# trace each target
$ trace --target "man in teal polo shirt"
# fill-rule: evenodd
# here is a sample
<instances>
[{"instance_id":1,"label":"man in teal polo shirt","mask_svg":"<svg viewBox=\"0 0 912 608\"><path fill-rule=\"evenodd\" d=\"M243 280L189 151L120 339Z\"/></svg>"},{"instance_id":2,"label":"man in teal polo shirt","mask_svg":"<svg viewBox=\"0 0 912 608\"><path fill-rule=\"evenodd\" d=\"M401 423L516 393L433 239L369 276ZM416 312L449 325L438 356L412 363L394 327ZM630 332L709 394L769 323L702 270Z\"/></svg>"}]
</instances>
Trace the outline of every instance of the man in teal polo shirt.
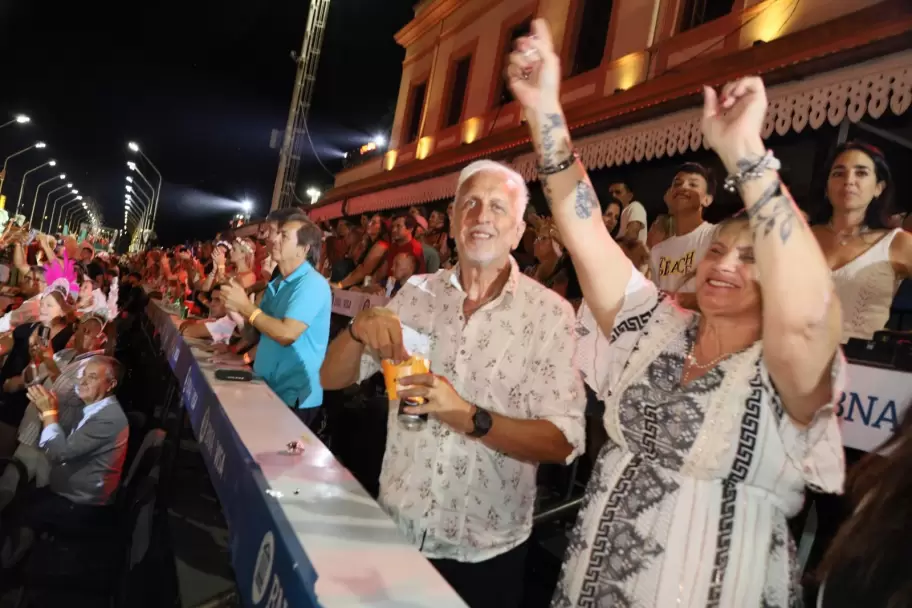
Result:
<instances>
[{"instance_id":1,"label":"man in teal polo shirt","mask_svg":"<svg viewBox=\"0 0 912 608\"><path fill-rule=\"evenodd\" d=\"M322 243L322 231L303 214L295 214L281 221L271 240L271 255L277 262L281 276L270 282L259 307L252 303L241 285L234 280L221 290L228 308L239 313L261 334L253 369L287 405L295 409L301 419L316 432L323 429L322 403L323 393L319 378L320 370L328 344L332 297L328 282L315 269Z\"/></svg>"}]
</instances>

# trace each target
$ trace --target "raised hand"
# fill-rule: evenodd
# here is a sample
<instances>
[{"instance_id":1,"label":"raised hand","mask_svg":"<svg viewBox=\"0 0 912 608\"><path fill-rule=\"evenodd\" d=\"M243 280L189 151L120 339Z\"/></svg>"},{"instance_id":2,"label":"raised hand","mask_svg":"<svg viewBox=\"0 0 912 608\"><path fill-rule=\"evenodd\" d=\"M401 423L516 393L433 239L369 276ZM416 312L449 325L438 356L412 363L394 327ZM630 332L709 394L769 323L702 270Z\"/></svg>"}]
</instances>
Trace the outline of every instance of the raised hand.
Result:
<instances>
[{"instance_id":1,"label":"raised hand","mask_svg":"<svg viewBox=\"0 0 912 608\"><path fill-rule=\"evenodd\" d=\"M707 145L716 151L729 171L736 170L738 161L750 155L763 154L764 150L761 133L768 105L765 89L762 80L758 77L746 77L726 84L719 93L710 87L704 87L704 106L702 122L702 130Z\"/></svg>"},{"instance_id":2,"label":"raised hand","mask_svg":"<svg viewBox=\"0 0 912 608\"><path fill-rule=\"evenodd\" d=\"M525 109L539 110L543 102L550 104L558 101L561 78L560 69L560 60L554 49L550 30L545 19L537 19L532 22L531 35L516 40L505 71L505 77L512 93Z\"/></svg>"},{"instance_id":3,"label":"raised hand","mask_svg":"<svg viewBox=\"0 0 912 608\"><path fill-rule=\"evenodd\" d=\"M211 257L216 267L224 266L226 261L225 255L221 248L217 247L213 250Z\"/></svg>"}]
</instances>

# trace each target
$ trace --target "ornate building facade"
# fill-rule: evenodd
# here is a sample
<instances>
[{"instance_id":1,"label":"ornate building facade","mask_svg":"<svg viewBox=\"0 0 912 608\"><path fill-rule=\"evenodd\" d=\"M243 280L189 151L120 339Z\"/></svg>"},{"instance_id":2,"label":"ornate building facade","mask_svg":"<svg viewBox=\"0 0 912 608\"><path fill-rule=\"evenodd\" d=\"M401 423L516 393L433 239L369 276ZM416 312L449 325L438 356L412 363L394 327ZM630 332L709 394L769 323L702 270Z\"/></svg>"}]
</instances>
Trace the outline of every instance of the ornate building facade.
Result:
<instances>
[{"instance_id":1,"label":"ornate building facade","mask_svg":"<svg viewBox=\"0 0 912 608\"><path fill-rule=\"evenodd\" d=\"M406 50L394 123L386 153L337 173L334 187L310 213L317 221L452 198L459 169L472 160L485 156L512 164L529 182L536 180L534 158L518 104L511 100L501 75L513 38L526 33L533 17L548 19L563 62L562 98L577 148L591 171L696 152L703 146L699 125L701 85L719 85L742 74L761 74L769 86L770 103L765 135L799 133L890 114L903 115L912 104L912 3L904 0L427 0L415 7L415 17L395 37Z\"/></svg>"}]
</instances>

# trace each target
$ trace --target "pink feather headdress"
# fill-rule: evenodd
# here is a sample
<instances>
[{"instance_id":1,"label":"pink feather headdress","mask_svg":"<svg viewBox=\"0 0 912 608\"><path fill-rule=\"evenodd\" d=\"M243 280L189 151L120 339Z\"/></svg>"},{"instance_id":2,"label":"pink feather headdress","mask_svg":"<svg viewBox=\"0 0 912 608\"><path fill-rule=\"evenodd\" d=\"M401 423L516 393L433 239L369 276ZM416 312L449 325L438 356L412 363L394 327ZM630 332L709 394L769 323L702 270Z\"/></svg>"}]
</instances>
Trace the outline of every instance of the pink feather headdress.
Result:
<instances>
[{"instance_id":1,"label":"pink feather headdress","mask_svg":"<svg viewBox=\"0 0 912 608\"><path fill-rule=\"evenodd\" d=\"M45 264L46 278L49 291L57 286L65 287L70 294L78 294L79 290L79 286L75 269L75 263L70 259L65 248L62 253L63 258L61 267L61 260L58 259L57 263L53 263Z\"/></svg>"}]
</instances>

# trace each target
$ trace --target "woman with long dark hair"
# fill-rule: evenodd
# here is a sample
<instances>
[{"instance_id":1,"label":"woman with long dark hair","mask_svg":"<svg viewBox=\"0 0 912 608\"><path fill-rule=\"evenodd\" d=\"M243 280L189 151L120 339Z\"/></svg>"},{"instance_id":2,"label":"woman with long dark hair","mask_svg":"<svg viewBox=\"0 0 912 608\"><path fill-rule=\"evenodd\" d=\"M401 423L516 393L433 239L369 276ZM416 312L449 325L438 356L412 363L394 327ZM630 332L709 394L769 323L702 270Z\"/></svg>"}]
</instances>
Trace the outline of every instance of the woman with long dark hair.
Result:
<instances>
[{"instance_id":1,"label":"woman with long dark hair","mask_svg":"<svg viewBox=\"0 0 912 608\"><path fill-rule=\"evenodd\" d=\"M451 251L449 244L449 220L448 215L443 211L435 210L431 212L428 224L428 230L421 238L423 243L436 249L442 262L450 260Z\"/></svg>"},{"instance_id":2,"label":"woman with long dark hair","mask_svg":"<svg viewBox=\"0 0 912 608\"><path fill-rule=\"evenodd\" d=\"M901 280L912 276L912 235L899 228L889 229L887 223L893 188L893 179L884 155L879 149L863 142L853 141L839 145L827 166L826 200L813 231L833 273L833 278L843 310L843 341L853 338L871 339L876 331L883 329L889 319L892 300Z\"/></svg>"},{"instance_id":3,"label":"woman with long dark hair","mask_svg":"<svg viewBox=\"0 0 912 608\"><path fill-rule=\"evenodd\" d=\"M332 286L337 288L346 289L356 285L360 285L365 278L372 275L380 266L384 260L389 244L388 224L383 216L375 213L370 219L367 225L362 243L353 250L353 257L356 267L350 274Z\"/></svg>"},{"instance_id":4,"label":"woman with long dark hair","mask_svg":"<svg viewBox=\"0 0 912 608\"><path fill-rule=\"evenodd\" d=\"M912 579L907 568L912 558L912 456L912 415L907 413L895 435L877 452L868 454L852 471L848 483L848 493L855 507L855 513L840 529L817 571L818 578L823 582L817 605L823 608L875 607L896 608L912 606Z\"/></svg>"}]
</instances>

